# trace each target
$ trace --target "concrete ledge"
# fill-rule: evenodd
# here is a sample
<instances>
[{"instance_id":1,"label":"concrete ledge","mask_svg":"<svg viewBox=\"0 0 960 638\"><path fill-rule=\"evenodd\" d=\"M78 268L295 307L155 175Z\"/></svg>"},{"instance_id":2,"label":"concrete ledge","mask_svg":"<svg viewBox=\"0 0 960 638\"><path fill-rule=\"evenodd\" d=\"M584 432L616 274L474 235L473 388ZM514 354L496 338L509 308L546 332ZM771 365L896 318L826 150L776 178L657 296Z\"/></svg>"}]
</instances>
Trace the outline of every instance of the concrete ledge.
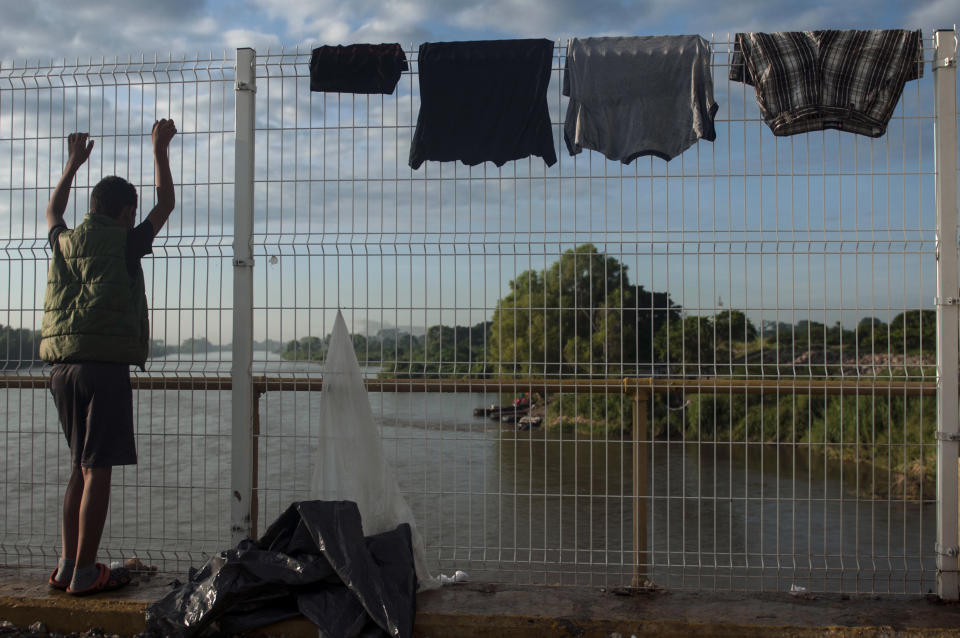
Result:
<instances>
[{"instance_id":1,"label":"concrete ledge","mask_svg":"<svg viewBox=\"0 0 960 638\"><path fill-rule=\"evenodd\" d=\"M530 636L605 638L612 636L729 636L733 638L760 636L960 636L960 605L921 598L876 598L829 596L796 597L778 593L726 593L607 590L592 588L460 584L419 595L415 635L422 638L461 636L520 638ZM108 632L130 637L143 630L145 607L169 591L170 575L155 576L114 593L78 599L45 586L46 574L19 570L0 570L0 618L24 627L40 619L52 632L78 632L98 627ZM316 637L316 629L306 619L296 619L265 628L251 635L293 638Z\"/></svg>"},{"instance_id":2,"label":"concrete ledge","mask_svg":"<svg viewBox=\"0 0 960 638\"><path fill-rule=\"evenodd\" d=\"M144 630L145 622L145 607L152 601L145 598L169 589L157 578L154 584L142 582L117 592L80 598L50 588L46 583L49 573L18 570L0 570L0 618L25 627L39 620L47 626L48 630L64 633L84 631L98 626L109 633L131 636Z\"/></svg>"}]
</instances>

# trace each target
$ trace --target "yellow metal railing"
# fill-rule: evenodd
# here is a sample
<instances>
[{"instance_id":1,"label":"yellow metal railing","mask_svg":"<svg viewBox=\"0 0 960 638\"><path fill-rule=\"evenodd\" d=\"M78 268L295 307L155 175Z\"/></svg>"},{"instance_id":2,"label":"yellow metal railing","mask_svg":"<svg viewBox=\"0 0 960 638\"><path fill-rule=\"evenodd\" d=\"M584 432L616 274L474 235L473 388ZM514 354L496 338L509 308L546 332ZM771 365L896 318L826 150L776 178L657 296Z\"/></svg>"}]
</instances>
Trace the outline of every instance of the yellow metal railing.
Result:
<instances>
[{"instance_id":1,"label":"yellow metal railing","mask_svg":"<svg viewBox=\"0 0 960 638\"><path fill-rule=\"evenodd\" d=\"M936 396L937 381L878 380L852 377L845 379L820 379L804 377L782 377L770 379L738 379L718 377L698 377L694 378L639 378L573 379L512 378L464 379L366 379L365 384L368 392L520 392L532 389L547 392L581 392L615 390L633 394L640 392L653 393L665 392L710 393L737 391L749 394L764 394L785 393L821 395L870 395L880 393L899 394L905 396ZM134 375L130 381L135 390L232 390L232 379L227 376L206 376L155 377ZM253 385L254 392L279 391L318 391L322 389L322 378L313 378L254 376ZM22 388L45 389L49 386L49 376L0 375L0 388Z\"/></svg>"}]
</instances>

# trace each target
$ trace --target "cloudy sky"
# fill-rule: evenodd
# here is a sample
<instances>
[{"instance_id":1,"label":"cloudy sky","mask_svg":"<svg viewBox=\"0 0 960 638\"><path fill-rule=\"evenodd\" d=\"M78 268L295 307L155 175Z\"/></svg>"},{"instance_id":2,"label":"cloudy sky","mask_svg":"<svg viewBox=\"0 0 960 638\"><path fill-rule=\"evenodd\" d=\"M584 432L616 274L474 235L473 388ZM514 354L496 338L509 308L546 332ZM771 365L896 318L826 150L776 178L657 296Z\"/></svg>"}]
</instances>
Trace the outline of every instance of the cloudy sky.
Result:
<instances>
[{"instance_id":1,"label":"cloudy sky","mask_svg":"<svg viewBox=\"0 0 960 638\"><path fill-rule=\"evenodd\" d=\"M701 0L405 0L32 0L5 3L0 41L0 59L43 59L52 57L107 56L171 51L181 53L250 46L261 50L268 47L386 41L413 44L424 41L522 37L564 38L569 36L698 33L705 36L740 31L830 28L949 28L960 19L960 5L954 0L726 0L708 2Z\"/></svg>"},{"instance_id":2,"label":"cloudy sky","mask_svg":"<svg viewBox=\"0 0 960 638\"><path fill-rule=\"evenodd\" d=\"M909 84L887 135L875 140L836 131L775 139L760 119L751 88L726 81L726 44L715 52L715 93L719 105L717 142L702 142L668 164L643 158L626 169L589 151L571 160L558 134L567 99L560 96L558 66L551 79L550 102L560 163L547 171L540 162L510 162L502 169L431 162L413 172L405 164L420 98L414 74L406 74L395 94L385 99L309 93L303 55L297 68L266 64L259 69L257 104L256 267L256 339L327 334L336 308L344 308L353 331L375 332L380 325L422 329L437 322L471 324L485 319L520 271L546 267L570 246L591 241L628 264L631 282L668 292L692 314L711 314L723 306L743 308L756 323L808 319L852 325L866 315L888 319L905 308L928 307L935 293L932 260L932 74ZM99 146L77 183L67 221L82 217L86 190L100 174L125 174L142 187L143 215L152 197L148 143L149 123L170 112L182 130L172 148L179 206L146 268L154 314L154 337L177 343L193 335L228 341L231 322L232 149L233 85L228 76L218 82L187 84L178 75L155 83L91 74L106 86L80 89L68 81L46 85L18 77L17 66L44 75L46 60L97 60L146 54L148 58L224 52L229 68L234 48L251 45L263 57L270 50L354 42L419 42L499 38L696 33L723 43L736 31L832 28L921 28L925 33L960 22L957 0L806 2L799 0L556 0L398 0L393 2L310 0L33 0L6 3L0 32L0 83L0 298L11 300L0 324L38 327L47 255L41 213L62 165L62 138L68 130L91 130ZM32 259L22 258L22 237L32 238Z\"/></svg>"}]
</instances>

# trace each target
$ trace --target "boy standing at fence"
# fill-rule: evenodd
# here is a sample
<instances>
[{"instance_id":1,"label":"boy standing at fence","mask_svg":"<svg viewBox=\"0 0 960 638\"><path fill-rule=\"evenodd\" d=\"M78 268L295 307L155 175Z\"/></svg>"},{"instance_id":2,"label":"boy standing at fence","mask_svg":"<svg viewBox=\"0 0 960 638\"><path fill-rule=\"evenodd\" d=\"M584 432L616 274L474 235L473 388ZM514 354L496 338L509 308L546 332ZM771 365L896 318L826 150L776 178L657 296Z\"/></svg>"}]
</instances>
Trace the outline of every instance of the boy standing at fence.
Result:
<instances>
[{"instance_id":1,"label":"boy standing at fence","mask_svg":"<svg viewBox=\"0 0 960 638\"><path fill-rule=\"evenodd\" d=\"M175 195L167 149L177 130L172 120L161 119L152 128L157 203L144 222L135 227L137 196L134 186L119 176L104 177L91 191L90 211L76 229L68 229L63 218L74 176L88 158L95 143L84 133L74 133L68 136L68 161L46 209L52 255L45 298L40 349L41 359L53 363L50 388L70 450L72 470L64 495L61 557L49 580L50 586L80 595L115 589L131 582L127 569L111 569L95 561L108 508L112 466L133 464L137 462L133 426L133 404L129 365L144 366L149 346L148 314L141 258L151 252L152 241L175 207Z\"/></svg>"}]
</instances>

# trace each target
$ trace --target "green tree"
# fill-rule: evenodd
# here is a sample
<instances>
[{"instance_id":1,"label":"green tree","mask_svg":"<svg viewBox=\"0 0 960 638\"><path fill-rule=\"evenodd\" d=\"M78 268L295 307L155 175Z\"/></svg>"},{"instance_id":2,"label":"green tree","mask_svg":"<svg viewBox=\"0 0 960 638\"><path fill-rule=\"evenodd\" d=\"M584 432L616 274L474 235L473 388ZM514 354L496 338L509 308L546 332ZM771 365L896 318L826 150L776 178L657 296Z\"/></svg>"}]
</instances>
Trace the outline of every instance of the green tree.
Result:
<instances>
[{"instance_id":1,"label":"green tree","mask_svg":"<svg viewBox=\"0 0 960 638\"><path fill-rule=\"evenodd\" d=\"M637 369L638 364L652 365L652 334L671 317L676 318L678 314L667 293L648 292L642 287L630 283L626 267L591 244L584 244L563 253L559 260L543 271L524 271L509 283L509 292L497 302L489 332L488 355L495 373L553 376L567 374L618 376Z\"/></svg>"},{"instance_id":2,"label":"green tree","mask_svg":"<svg viewBox=\"0 0 960 638\"><path fill-rule=\"evenodd\" d=\"M407 332L392 328L390 329L381 329L376 336L376 341L380 350L380 356L383 361L408 361L410 357L410 352L421 340Z\"/></svg>"},{"instance_id":3,"label":"green tree","mask_svg":"<svg viewBox=\"0 0 960 638\"><path fill-rule=\"evenodd\" d=\"M878 318L868 317L861 320L858 324L856 330L856 339L861 353L878 352L883 352L887 350L888 326Z\"/></svg>"},{"instance_id":4,"label":"green tree","mask_svg":"<svg viewBox=\"0 0 960 638\"><path fill-rule=\"evenodd\" d=\"M662 325L654 339L655 356L657 361L671 364L669 368L671 374L712 374L712 366L715 360L714 323L709 317L697 316L686 316L681 319L673 320ZM696 366L711 366L710 369L697 368ZM674 364L686 364L694 368Z\"/></svg>"},{"instance_id":5,"label":"green tree","mask_svg":"<svg viewBox=\"0 0 960 638\"><path fill-rule=\"evenodd\" d=\"M489 322L485 322L472 326L433 326L428 329L424 341L424 355L426 361L450 363L470 363L481 360L483 356L483 349Z\"/></svg>"},{"instance_id":6,"label":"green tree","mask_svg":"<svg viewBox=\"0 0 960 638\"><path fill-rule=\"evenodd\" d=\"M313 336L302 337L298 340L292 340L288 342L281 356L287 360L323 360L326 354L327 348L326 340Z\"/></svg>"},{"instance_id":7,"label":"green tree","mask_svg":"<svg viewBox=\"0 0 960 638\"><path fill-rule=\"evenodd\" d=\"M167 346L163 340L150 340L149 358L159 358L178 351L177 346Z\"/></svg>"},{"instance_id":8,"label":"green tree","mask_svg":"<svg viewBox=\"0 0 960 638\"><path fill-rule=\"evenodd\" d=\"M836 346L841 346L845 349L849 348L852 350L857 338L856 331L847 330L843 329L842 323L838 320L833 326L826 331L826 341L827 345Z\"/></svg>"},{"instance_id":9,"label":"green tree","mask_svg":"<svg viewBox=\"0 0 960 638\"><path fill-rule=\"evenodd\" d=\"M379 348L374 349L367 337L361 334L351 334L350 336L355 354L358 360L361 364L365 364L372 360L377 360L379 355Z\"/></svg>"},{"instance_id":10,"label":"green tree","mask_svg":"<svg viewBox=\"0 0 960 638\"><path fill-rule=\"evenodd\" d=\"M800 353L807 350L822 352L824 351L827 343L827 328L825 324L811 320L799 320L794 330L793 339L796 352Z\"/></svg>"},{"instance_id":11,"label":"green tree","mask_svg":"<svg viewBox=\"0 0 960 638\"><path fill-rule=\"evenodd\" d=\"M779 339L782 343L785 339L792 340L792 335L794 328L792 325L782 321L762 320L762 335L764 339Z\"/></svg>"},{"instance_id":12,"label":"green tree","mask_svg":"<svg viewBox=\"0 0 960 638\"><path fill-rule=\"evenodd\" d=\"M394 333L388 330L377 334L383 348L381 377L402 377L431 378L469 375L477 376L486 374L485 351L490 322L482 322L471 326L453 326L437 325L429 327L421 338L405 333Z\"/></svg>"},{"instance_id":13,"label":"green tree","mask_svg":"<svg viewBox=\"0 0 960 638\"><path fill-rule=\"evenodd\" d=\"M0 324L0 366L7 369L34 365L40 361L39 350L41 332L23 328L15 328Z\"/></svg>"},{"instance_id":14,"label":"green tree","mask_svg":"<svg viewBox=\"0 0 960 638\"><path fill-rule=\"evenodd\" d=\"M910 310L897 315L890 321L889 330L890 348L892 352L904 354L911 354L920 352L931 353L935 351L936 345L936 312L931 310Z\"/></svg>"},{"instance_id":15,"label":"green tree","mask_svg":"<svg viewBox=\"0 0 960 638\"><path fill-rule=\"evenodd\" d=\"M758 335L757 329L741 310L729 309L716 315L714 322L716 333L716 342L720 344L748 343L754 341Z\"/></svg>"},{"instance_id":16,"label":"green tree","mask_svg":"<svg viewBox=\"0 0 960 638\"><path fill-rule=\"evenodd\" d=\"M206 337L196 338L191 337L184 340L181 346L181 352L193 354L202 354L219 349L211 343Z\"/></svg>"}]
</instances>

